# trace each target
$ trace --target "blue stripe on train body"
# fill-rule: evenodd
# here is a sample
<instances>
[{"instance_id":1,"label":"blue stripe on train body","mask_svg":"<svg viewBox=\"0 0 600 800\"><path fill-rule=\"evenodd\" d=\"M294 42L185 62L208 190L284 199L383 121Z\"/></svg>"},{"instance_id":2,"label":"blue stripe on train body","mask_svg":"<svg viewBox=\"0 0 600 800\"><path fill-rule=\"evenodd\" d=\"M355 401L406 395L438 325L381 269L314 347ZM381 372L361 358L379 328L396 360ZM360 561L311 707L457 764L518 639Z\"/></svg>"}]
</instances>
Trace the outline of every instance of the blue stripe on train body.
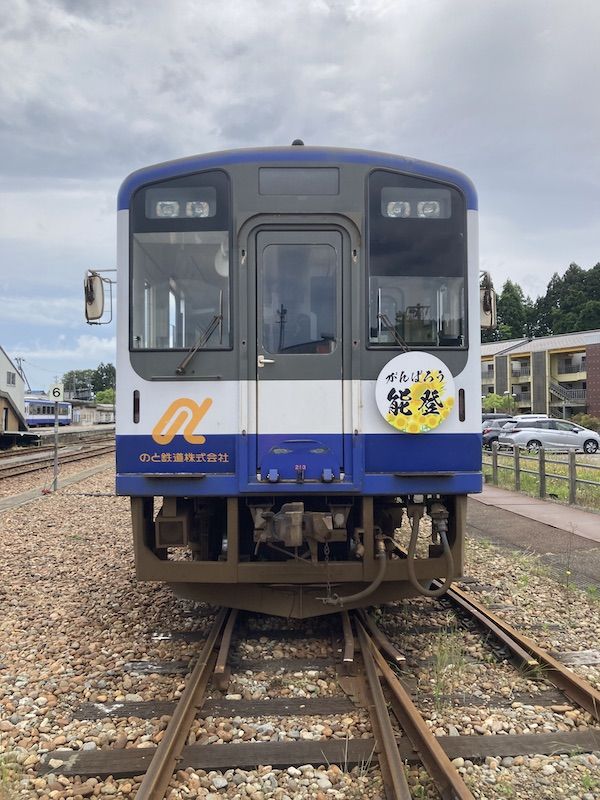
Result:
<instances>
[{"instance_id":1,"label":"blue stripe on train body","mask_svg":"<svg viewBox=\"0 0 600 800\"><path fill-rule=\"evenodd\" d=\"M457 494L481 491L481 434L456 434L416 435L391 433L387 434L339 435L332 434L278 435L207 435L203 445L190 444L181 436L176 436L168 446L156 444L151 436L117 435L117 490L119 494L233 496L237 494L292 492L296 494L359 492L370 494L440 493ZM262 480L257 479L257 463Z\"/></svg>"},{"instance_id":2,"label":"blue stripe on train body","mask_svg":"<svg viewBox=\"0 0 600 800\"><path fill-rule=\"evenodd\" d=\"M257 149L243 149L192 156L143 168L129 175L121 185L118 196L118 210L129 210L133 194L141 187L151 183L214 168L224 168L228 165L254 163L262 165L270 163L344 163L365 164L382 169L389 168L404 173L433 179L454 185L464 193L468 210L478 210L477 194L474 185L466 175L454 169L432 163L390 154L364 150L306 146Z\"/></svg>"}]
</instances>

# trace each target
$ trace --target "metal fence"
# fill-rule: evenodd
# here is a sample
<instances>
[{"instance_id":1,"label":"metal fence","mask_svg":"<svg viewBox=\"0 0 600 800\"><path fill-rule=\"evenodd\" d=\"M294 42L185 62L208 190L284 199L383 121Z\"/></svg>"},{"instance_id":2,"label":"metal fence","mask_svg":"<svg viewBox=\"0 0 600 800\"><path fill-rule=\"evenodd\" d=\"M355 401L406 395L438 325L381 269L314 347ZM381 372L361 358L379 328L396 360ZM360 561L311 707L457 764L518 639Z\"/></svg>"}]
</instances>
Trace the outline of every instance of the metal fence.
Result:
<instances>
[{"instance_id":1,"label":"metal fence","mask_svg":"<svg viewBox=\"0 0 600 800\"><path fill-rule=\"evenodd\" d=\"M507 447L500 452L498 443L494 442L491 452L484 450L483 467L491 468L491 473L486 473L486 480L496 486L501 485L519 491L533 492L532 476L537 487L536 494L543 499L549 496L570 503L600 508L600 481L589 476L600 478L600 462L596 464L578 461L576 452L572 450L562 458L549 458L553 453L542 448L536 453L524 453L517 447ZM582 504L577 502L579 494L585 494ZM548 488L549 481L557 491L551 493ZM526 481L528 486L523 486Z\"/></svg>"}]
</instances>

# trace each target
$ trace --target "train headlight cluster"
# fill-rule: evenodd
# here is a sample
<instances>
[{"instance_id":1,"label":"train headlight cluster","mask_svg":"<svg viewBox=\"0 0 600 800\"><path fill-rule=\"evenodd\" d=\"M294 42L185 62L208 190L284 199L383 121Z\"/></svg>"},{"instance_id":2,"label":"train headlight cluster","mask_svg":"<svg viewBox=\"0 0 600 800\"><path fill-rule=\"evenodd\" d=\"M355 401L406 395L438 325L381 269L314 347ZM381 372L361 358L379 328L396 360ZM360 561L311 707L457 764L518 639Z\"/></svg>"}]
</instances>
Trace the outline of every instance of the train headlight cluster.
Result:
<instances>
[{"instance_id":1,"label":"train headlight cluster","mask_svg":"<svg viewBox=\"0 0 600 800\"><path fill-rule=\"evenodd\" d=\"M215 186L201 186L186 185L180 186L167 185L148 187L144 192L145 217L149 219L177 219L181 220L204 219L216 216L217 212L217 192Z\"/></svg>"},{"instance_id":2,"label":"train headlight cluster","mask_svg":"<svg viewBox=\"0 0 600 800\"><path fill-rule=\"evenodd\" d=\"M182 204L178 201L172 200L162 200L157 202L156 201L155 212L156 217L161 218L176 218L181 216L181 208ZM191 201L185 203L185 216L189 218L207 218L210 214L210 207L208 202L200 201Z\"/></svg>"},{"instance_id":3,"label":"train headlight cluster","mask_svg":"<svg viewBox=\"0 0 600 800\"><path fill-rule=\"evenodd\" d=\"M410 187L387 187L382 190L381 199L381 212L384 217L407 219L448 219L451 215L451 197L449 191L442 189L438 190L421 189Z\"/></svg>"}]
</instances>

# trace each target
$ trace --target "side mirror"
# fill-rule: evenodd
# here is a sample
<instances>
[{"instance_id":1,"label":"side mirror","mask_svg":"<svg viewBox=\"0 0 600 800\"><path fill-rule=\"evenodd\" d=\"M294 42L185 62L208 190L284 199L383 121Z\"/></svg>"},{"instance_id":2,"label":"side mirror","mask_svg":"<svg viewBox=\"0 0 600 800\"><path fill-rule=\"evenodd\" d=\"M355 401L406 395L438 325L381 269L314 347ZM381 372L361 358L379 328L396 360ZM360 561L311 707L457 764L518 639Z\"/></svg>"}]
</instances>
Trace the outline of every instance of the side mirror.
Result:
<instances>
[{"instance_id":1,"label":"side mirror","mask_svg":"<svg viewBox=\"0 0 600 800\"><path fill-rule=\"evenodd\" d=\"M85 314L87 322L93 322L101 319L104 313L104 292L103 279L99 274L92 272L88 272L84 280L85 310Z\"/></svg>"},{"instance_id":2,"label":"side mirror","mask_svg":"<svg viewBox=\"0 0 600 800\"><path fill-rule=\"evenodd\" d=\"M481 273L480 288L480 325L482 329L495 329L497 326L496 294L492 284L491 277L488 272Z\"/></svg>"},{"instance_id":3,"label":"side mirror","mask_svg":"<svg viewBox=\"0 0 600 800\"><path fill-rule=\"evenodd\" d=\"M112 288L116 281L109 277L105 277L106 273L116 272L116 270L87 270L85 275L84 283L85 314L87 323L93 325L109 324L112 321L113 315L113 305ZM108 287L109 292L108 319L102 320L105 310L105 283Z\"/></svg>"}]
</instances>

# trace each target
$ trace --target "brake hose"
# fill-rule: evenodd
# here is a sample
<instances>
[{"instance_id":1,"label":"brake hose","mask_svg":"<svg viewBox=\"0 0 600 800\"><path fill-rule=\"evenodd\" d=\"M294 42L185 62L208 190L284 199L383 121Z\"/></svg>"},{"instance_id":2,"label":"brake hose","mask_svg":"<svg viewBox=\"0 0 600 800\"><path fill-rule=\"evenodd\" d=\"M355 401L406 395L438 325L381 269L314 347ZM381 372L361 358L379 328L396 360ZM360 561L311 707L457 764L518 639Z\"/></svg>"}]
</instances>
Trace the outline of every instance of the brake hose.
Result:
<instances>
[{"instance_id":1,"label":"brake hose","mask_svg":"<svg viewBox=\"0 0 600 800\"><path fill-rule=\"evenodd\" d=\"M378 573L372 583L363 590L355 594L343 597L339 596L338 594L334 594L330 597L324 597L318 598L325 604L342 606L360 601L372 594L379 586L384 578L387 561L387 555L383 540L377 539L377 552L375 556L379 561Z\"/></svg>"},{"instance_id":2,"label":"brake hose","mask_svg":"<svg viewBox=\"0 0 600 800\"><path fill-rule=\"evenodd\" d=\"M420 515L414 513L412 521L412 528L410 542L408 550L407 569L410 582L417 592L425 596L436 598L445 593L453 581L454 565L452 554L445 531L439 531L440 536L447 565L446 577L443 583L439 588L434 590L426 588L420 584L416 577L414 565L416 560L415 555L419 531Z\"/></svg>"}]
</instances>

